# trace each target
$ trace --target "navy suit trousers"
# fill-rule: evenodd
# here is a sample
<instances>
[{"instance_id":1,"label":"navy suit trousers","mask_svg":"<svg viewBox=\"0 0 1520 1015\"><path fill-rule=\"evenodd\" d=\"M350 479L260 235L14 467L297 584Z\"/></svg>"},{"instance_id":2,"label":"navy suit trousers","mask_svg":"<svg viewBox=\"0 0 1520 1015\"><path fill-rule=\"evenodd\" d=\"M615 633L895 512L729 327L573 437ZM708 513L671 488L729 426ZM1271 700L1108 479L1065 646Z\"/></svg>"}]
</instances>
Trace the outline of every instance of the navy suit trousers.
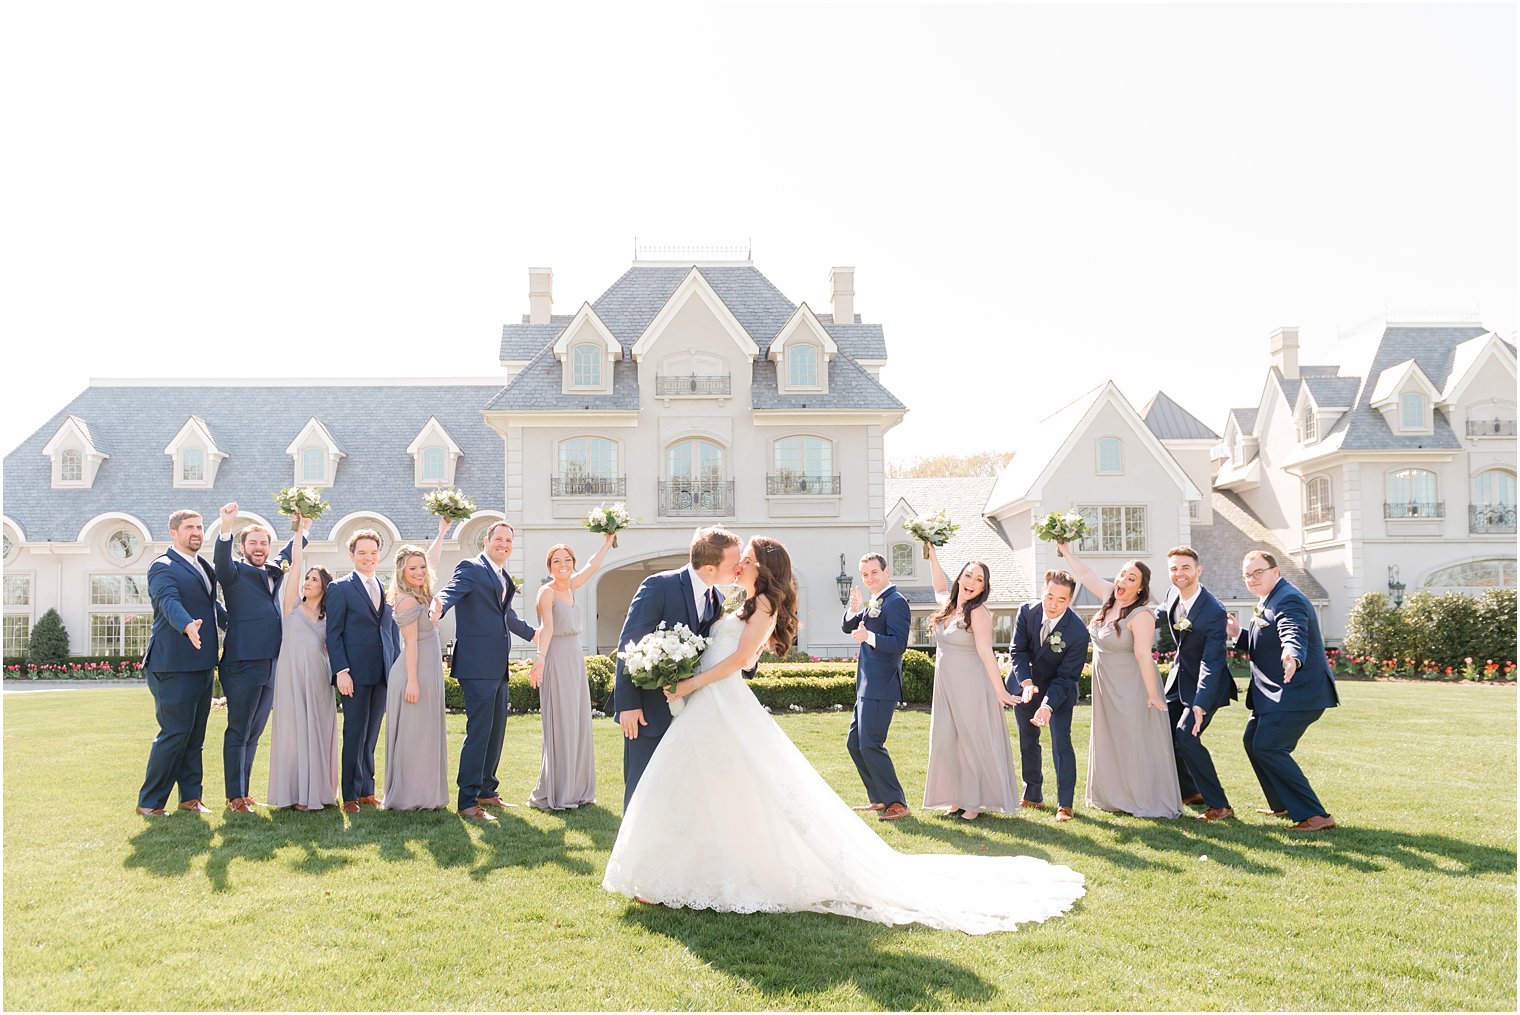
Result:
<instances>
[{"instance_id":1,"label":"navy suit trousers","mask_svg":"<svg viewBox=\"0 0 1520 1015\"><path fill-rule=\"evenodd\" d=\"M458 791L458 808L475 807L479 798L488 798L499 794L498 767L503 745L509 701L509 684L505 673L498 679L463 679L459 681L466 707L466 730L461 752L457 779Z\"/></svg>"},{"instance_id":2,"label":"navy suit trousers","mask_svg":"<svg viewBox=\"0 0 1520 1015\"><path fill-rule=\"evenodd\" d=\"M343 737L341 755L340 791L343 801L355 801L362 797L375 795L375 750L386 708L387 686L384 682L366 685L355 684L353 696L343 699Z\"/></svg>"},{"instance_id":3,"label":"navy suit trousers","mask_svg":"<svg viewBox=\"0 0 1520 1015\"><path fill-rule=\"evenodd\" d=\"M1201 793L1208 808L1230 807L1210 754L1201 741L1216 713L1205 712L1203 729L1197 737L1193 735L1194 718L1191 708L1176 700L1168 700L1179 786L1182 798Z\"/></svg>"},{"instance_id":4,"label":"navy suit trousers","mask_svg":"<svg viewBox=\"0 0 1520 1015\"><path fill-rule=\"evenodd\" d=\"M229 800L251 795L251 773L260 737L267 724L273 701L274 660L223 661L220 670L220 677L227 704L227 727L224 737L223 754L226 795Z\"/></svg>"},{"instance_id":5,"label":"navy suit trousers","mask_svg":"<svg viewBox=\"0 0 1520 1015\"><path fill-rule=\"evenodd\" d=\"M152 744L138 806L146 808L165 808L171 787L178 784L179 802L201 799L203 792L203 746L211 699L213 680L213 670L160 673L145 667L145 681L154 698L159 732Z\"/></svg>"},{"instance_id":6,"label":"navy suit trousers","mask_svg":"<svg viewBox=\"0 0 1520 1015\"><path fill-rule=\"evenodd\" d=\"M1057 805L1069 808L1073 806L1076 781L1076 761L1071 736L1074 700L1052 711L1047 727L1050 732L1053 765L1056 776ZM1014 709L1019 740L1021 774L1023 783L1022 799L1043 803L1043 778L1040 747L1041 729L1029 722L1039 710L1040 698L1036 697L1033 701L1016 705Z\"/></svg>"},{"instance_id":7,"label":"navy suit trousers","mask_svg":"<svg viewBox=\"0 0 1520 1015\"><path fill-rule=\"evenodd\" d=\"M625 786L623 813L626 814L634 792L643 773L660 744L661 737L649 734L642 726L637 739L623 739L624 756L623 761L623 770Z\"/></svg>"},{"instance_id":8,"label":"navy suit trousers","mask_svg":"<svg viewBox=\"0 0 1520 1015\"><path fill-rule=\"evenodd\" d=\"M1303 733L1323 714L1323 709L1255 713L1246 723L1243 739L1244 747L1271 809L1277 811L1286 810L1291 821L1298 822L1313 816L1328 815L1298 764L1291 755Z\"/></svg>"},{"instance_id":9,"label":"navy suit trousers","mask_svg":"<svg viewBox=\"0 0 1520 1015\"><path fill-rule=\"evenodd\" d=\"M886 806L896 803L907 804L892 761L885 748L885 743L895 710L895 703L890 701L857 698L847 741L847 747L866 789L869 802Z\"/></svg>"}]
</instances>

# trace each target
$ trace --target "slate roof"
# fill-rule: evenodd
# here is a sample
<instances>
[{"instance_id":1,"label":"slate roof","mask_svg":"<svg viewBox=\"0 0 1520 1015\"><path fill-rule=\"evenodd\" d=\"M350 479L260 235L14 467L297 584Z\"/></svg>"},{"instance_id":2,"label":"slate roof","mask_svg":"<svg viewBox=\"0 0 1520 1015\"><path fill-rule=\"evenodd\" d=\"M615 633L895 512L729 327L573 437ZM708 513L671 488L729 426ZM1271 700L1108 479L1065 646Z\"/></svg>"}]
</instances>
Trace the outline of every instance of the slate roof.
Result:
<instances>
[{"instance_id":1,"label":"slate roof","mask_svg":"<svg viewBox=\"0 0 1520 1015\"><path fill-rule=\"evenodd\" d=\"M1316 404L1322 408L1348 408L1353 405L1362 382L1361 377L1321 376L1305 376L1303 380Z\"/></svg>"},{"instance_id":2,"label":"slate roof","mask_svg":"<svg viewBox=\"0 0 1520 1015\"><path fill-rule=\"evenodd\" d=\"M961 528L938 553L948 578L952 580L967 560L980 559L988 565L992 583L991 603L1004 607L1022 603L1033 597L1032 582L1000 525L983 517L982 511L996 481L994 477L888 478L884 480L885 509L889 515L899 500L905 500L916 513L930 513L943 509ZM914 576L899 583L900 590L912 603L934 603L932 580L927 562L916 557ZM912 538L904 530L888 529L886 536L888 544Z\"/></svg>"},{"instance_id":3,"label":"slate roof","mask_svg":"<svg viewBox=\"0 0 1520 1015\"><path fill-rule=\"evenodd\" d=\"M595 312L624 348L624 360L614 368L614 392L609 396L561 395L560 364L546 352L574 315L553 315L549 324L505 324L500 349L501 360L531 360L527 368L488 403L487 408L535 411L638 408L637 383L623 391L620 374L633 368L630 356L634 344L690 271L690 267L634 265L591 304ZM843 355L830 366L830 393L824 396L789 396L778 393L773 365L764 361L771 342L798 308L761 272L749 264L696 267L760 349L752 383L755 409L792 407L882 409L904 408L902 403L854 361L861 359L885 359L888 353L881 324L832 323L831 314L822 324ZM553 379L543 372L553 370Z\"/></svg>"},{"instance_id":4,"label":"slate roof","mask_svg":"<svg viewBox=\"0 0 1520 1015\"><path fill-rule=\"evenodd\" d=\"M1292 558L1272 536L1270 531L1235 493L1214 490L1211 498L1213 523L1208 525L1192 522L1189 543L1199 554L1205 570L1202 583L1221 600L1254 601L1257 597L1250 593L1240 575L1240 563L1246 553L1253 549L1267 549L1276 558L1283 576L1300 589L1313 602L1328 602L1329 596L1321 584Z\"/></svg>"},{"instance_id":5,"label":"slate roof","mask_svg":"<svg viewBox=\"0 0 1520 1015\"><path fill-rule=\"evenodd\" d=\"M1229 415L1235 417L1237 428L1241 433L1249 436L1254 434L1254 428L1259 409L1255 407L1242 407L1229 409Z\"/></svg>"},{"instance_id":6,"label":"slate roof","mask_svg":"<svg viewBox=\"0 0 1520 1015\"><path fill-rule=\"evenodd\" d=\"M221 505L231 500L272 521L279 521L272 495L294 482L294 465L285 448L315 415L347 452L337 467L335 486L323 492L333 510L313 526L313 538L326 538L335 522L356 511L375 512L391 520L406 539L431 540L437 521L421 505L425 491L414 486L414 462L405 449L434 415L464 453L457 461L455 482L483 508L499 508L505 485L501 437L483 422L478 408L498 387L491 384L386 385L361 383L341 386L91 386L59 410L49 421L4 457L4 512L23 527L28 541L74 541L86 522L105 512L126 511L148 524L156 541L167 538L165 527L170 511L189 506L213 521ZM100 467L91 489L53 490L50 460L40 451L70 414L87 421L96 441L117 449ZM192 414L202 419L228 457L221 462L211 489L176 489L172 484L172 459L162 451Z\"/></svg>"},{"instance_id":7,"label":"slate roof","mask_svg":"<svg viewBox=\"0 0 1520 1015\"><path fill-rule=\"evenodd\" d=\"M1335 439L1342 450L1404 450L1427 449L1459 450L1464 446L1453 430L1444 411L1434 411L1434 433L1429 435L1395 434L1380 411L1371 408L1371 394L1378 377L1386 370L1412 358L1438 390L1443 389L1450 375L1456 348L1462 343L1486 333L1488 329L1480 326L1426 327L1390 327L1385 328L1370 368L1366 372L1352 409L1341 416L1322 438L1321 444Z\"/></svg>"},{"instance_id":8,"label":"slate roof","mask_svg":"<svg viewBox=\"0 0 1520 1015\"><path fill-rule=\"evenodd\" d=\"M1146 425L1159 440L1190 440L1201 439L1218 440L1219 436L1163 392L1159 391L1140 412Z\"/></svg>"}]
</instances>

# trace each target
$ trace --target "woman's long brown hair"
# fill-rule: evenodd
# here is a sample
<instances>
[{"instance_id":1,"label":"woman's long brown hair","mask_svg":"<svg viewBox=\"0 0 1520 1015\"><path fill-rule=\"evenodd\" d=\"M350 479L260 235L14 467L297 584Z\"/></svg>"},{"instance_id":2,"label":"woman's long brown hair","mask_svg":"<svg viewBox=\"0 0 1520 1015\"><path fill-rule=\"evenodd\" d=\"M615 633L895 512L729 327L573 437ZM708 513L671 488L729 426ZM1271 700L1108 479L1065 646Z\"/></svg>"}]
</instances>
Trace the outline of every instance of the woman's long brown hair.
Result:
<instances>
[{"instance_id":1,"label":"woman's long brown hair","mask_svg":"<svg viewBox=\"0 0 1520 1015\"><path fill-rule=\"evenodd\" d=\"M1151 570L1142 560L1134 559L1126 563L1125 567L1133 567L1141 574L1142 580L1135 601L1128 606L1121 609L1113 624L1114 628L1134 610L1142 607L1150 601L1150 590ZM1109 609L1117 603L1117 585L1115 584L1095 617L1097 626L1101 628Z\"/></svg>"},{"instance_id":2,"label":"woman's long brown hair","mask_svg":"<svg viewBox=\"0 0 1520 1015\"><path fill-rule=\"evenodd\" d=\"M969 631L971 627L971 615L975 608L984 604L990 596L991 589L990 570L984 562L978 560L968 561L958 573L954 582L950 584L948 601L943 608L931 618L930 625L931 630L937 625L951 617L959 607L963 612L963 625ZM959 604L960 586L960 578L966 573L966 569L973 566L980 567L984 581L984 588L980 594L965 604Z\"/></svg>"},{"instance_id":3,"label":"woman's long brown hair","mask_svg":"<svg viewBox=\"0 0 1520 1015\"><path fill-rule=\"evenodd\" d=\"M755 613L757 599L763 594L769 600L775 621L775 625L769 643L769 649L775 654L783 657L792 649L798 628L797 607L797 590L789 554L781 543L767 537L755 536L750 542L754 552L757 569L754 596L747 598L740 612L740 618L746 621Z\"/></svg>"}]
</instances>

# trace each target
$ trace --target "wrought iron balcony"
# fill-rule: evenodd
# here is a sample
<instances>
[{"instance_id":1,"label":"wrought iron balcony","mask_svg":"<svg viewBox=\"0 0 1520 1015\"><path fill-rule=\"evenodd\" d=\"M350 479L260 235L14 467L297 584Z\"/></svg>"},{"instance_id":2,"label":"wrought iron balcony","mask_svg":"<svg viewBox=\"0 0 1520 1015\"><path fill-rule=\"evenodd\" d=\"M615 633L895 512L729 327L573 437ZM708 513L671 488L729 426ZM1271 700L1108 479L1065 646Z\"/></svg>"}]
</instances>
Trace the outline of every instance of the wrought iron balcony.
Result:
<instances>
[{"instance_id":1,"label":"wrought iron balcony","mask_svg":"<svg viewBox=\"0 0 1520 1015\"><path fill-rule=\"evenodd\" d=\"M1470 521L1469 530L1471 534L1492 533L1517 533L1517 511L1515 505L1504 505L1470 505Z\"/></svg>"},{"instance_id":2,"label":"wrought iron balcony","mask_svg":"<svg viewBox=\"0 0 1520 1015\"><path fill-rule=\"evenodd\" d=\"M1335 512L1332 506L1319 506L1306 509L1303 514L1303 524L1306 527L1333 523L1335 517Z\"/></svg>"},{"instance_id":3,"label":"wrought iron balcony","mask_svg":"<svg viewBox=\"0 0 1520 1015\"><path fill-rule=\"evenodd\" d=\"M1416 518L1437 519L1445 517L1444 502L1418 502L1394 503L1384 502L1384 515L1386 519Z\"/></svg>"},{"instance_id":4,"label":"wrought iron balcony","mask_svg":"<svg viewBox=\"0 0 1520 1015\"><path fill-rule=\"evenodd\" d=\"M626 497L626 477L603 476L579 474L550 476L551 496Z\"/></svg>"},{"instance_id":5,"label":"wrought iron balcony","mask_svg":"<svg viewBox=\"0 0 1520 1015\"><path fill-rule=\"evenodd\" d=\"M730 396L732 392L732 379L730 374L716 375L689 375L657 375L655 380L656 396L661 397L683 396L698 397Z\"/></svg>"},{"instance_id":6,"label":"wrought iron balcony","mask_svg":"<svg viewBox=\"0 0 1520 1015\"><path fill-rule=\"evenodd\" d=\"M1517 424L1515 419L1468 419L1466 425L1466 432L1468 436L1488 436L1515 437L1517 433Z\"/></svg>"},{"instance_id":7,"label":"wrought iron balcony","mask_svg":"<svg viewBox=\"0 0 1520 1015\"><path fill-rule=\"evenodd\" d=\"M840 475L806 475L790 472L767 475L767 495L838 495L840 491Z\"/></svg>"},{"instance_id":8,"label":"wrought iron balcony","mask_svg":"<svg viewBox=\"0 0 1520 1015\"><path fill-rule=\"evenodd\" d=\"M729 516L734 514L734 481L709 481L676 479L658 482L658 514L664 516Z\"/></svg>"}]
</instances>

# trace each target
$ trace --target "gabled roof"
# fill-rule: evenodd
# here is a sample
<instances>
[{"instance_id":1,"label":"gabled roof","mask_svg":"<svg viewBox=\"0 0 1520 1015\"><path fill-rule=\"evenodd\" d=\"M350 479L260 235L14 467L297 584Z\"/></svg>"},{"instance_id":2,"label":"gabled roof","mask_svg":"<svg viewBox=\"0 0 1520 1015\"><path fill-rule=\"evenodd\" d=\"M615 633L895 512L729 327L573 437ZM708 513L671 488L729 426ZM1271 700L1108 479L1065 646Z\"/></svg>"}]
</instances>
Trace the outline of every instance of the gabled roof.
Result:
<instances>
[{"instance_id":1,"label":"gabled roof","mask_svg":"<svg viewBox=\"0 0 1520 1015\"><path fill-rule=\"evenodd\" d=\"M1163 392L1158 391L1140 412L1145 424L1159 440L1218 440L1219 436Z\"/></svg>"},{"instance_id":2,"label":"gabled roof","mask_svg":"<svg viewBox=\"0 0 1520 1015\"><path fill-rule=\"evenodd\" d=\"M286 455L294 455L299 452L306 439L308 434L313 434L329 448L330 453L336 454L340 457L347 457L346 453L332 433L331 429L316 416L311 416L286 448Z\"/></svg>"},{"instance_id":3,"label":"gabled roof","mask_svg":"<svg viewBox=\"0 0 1520 1015\"><path fill-rule=\"evenodd\" d=\"M1463 343L1486 333L1488 329L1481 326L1457 326L1386 327L1352 409L1341 416L1320 443L1344 450L1411 450L1422 449L1459 450L1463 445L1451 427L1445 413L1438 409L1433 413L1434 432L1430 434L1394 434L1382 413L1372 407L1374 388L1383 372L1411 359L1438 392L1443 389L1451 373L1456 348Z\"/></svg>"},{"instance_id":4,"label":"gabled roof","mask_svg":"<svg viewBox=\"0 0 1520 1015\"><path fill-rule=\"evenodd\" d=\"M1229 416L1234 418L1236 429L1242 434L1248 436L1254 435L1254 429L1259 410L1255 407L1238 407L1229 409Z\"/></svg>"},{"instance_id":5,"label":"gabled roof","mask_svg":"<svg viewBox=\"0 0 1520 1015\"><path fill-rule=\"evenodd\" d=\"M584 304L563 329L553 344L553 352L556 357L562 359L566 353L568 341L589 331L609 355L621 357L623 351L618 340L599 318L590 304Z\"/></svg>"},{"instance_id":6,"label":"gabled roof","mask_svg":"<svg viewBox=\"0 0 1520 1015\"><path fill-rule=\"evenodd\" d=\"M415 455L421 451L429 434L436 434L441 440L447 452L454 457L463 454L462 450L435 415L430 415L427 421L421 428L406 449L407 454Z\"/></svg>"},{"instance_id":7,"label":"gabled roof","mask_svg":"<svg viewBox=\"0 0 1520 1015\"><path fill-rule=\"evenodd\" d=\"M1438 400L1445 405L1454 401L1469 381L1477 375L1476 367L1489 355L1499 359L1502 368L1506 368L1513 380L1516 364L1515 349L1492 331L1483 335L1463 342L1454 349L1452 368Z\"/></svg>"},{"instance_id":8,"label":"gabled roof","mask_svg":"<svg viewBox=\"0 0 1520 1015\"><path fill-rule=\"evenodd\" d=\"M753 366L753 381L751 389L751 403L753 409L822 409L877 410L906 409L903 403L851 357L840 354L827 361L828 383L826 392L800 392L787 394L779 393L775 362L760 359Z\"/></svg>"},{"instance_id":9,"label":"gabled roof","mask_svg":"<svg viewBox=\"0 0 1520 1015\"><path fill-rule=\"evenodd\" d=\"M101 445L94 432L83 418L70 414L65 414L50 437L40 449L41 454L51 457L62 437L71 432L76 433L84 444L86 453L105 458L110 458Z\"/></svg>"},{"instance_id":10,"label":"gabled roof","mask_svg":"<svg viewBox=\"0 0 1520 1015\"><path fill-rule=\"evenodd\" d=\"M669 323L693 300L703 304L740 350L752 360L761 355L759 343L734 313L732 309L697 267L692 267L687 272L665 303L645 326L628 351L638 360L659 340Z\"/></svg>"},{"instance_id":11,"label":"gabled roof","mask_svg":"<svg viewBox=\"0 0 1520 1015\"><path fill-rule=\"evenodd\" d=\"M839 352L838 346L833 337L824 327L804 301L771 340L768 344L767 358L773 360L784 352L787 344L799 334L810 334L823 348L827 356L831 358Z\"/></svg>"},{"instance_id":12,"label":"gabled roof","mask_svg":"<svg viewBox=\"0 0 1520 1015\"><path fill-rule=\"evenodd\" d=\"M887 478L883 481L886 514L889 518L900 500L907 503L911 515L927 514L942 510L961 528L938 553L950 581L968 560L979 559L987 563L992 581L991 603L1021 603L1034 595L1031 581L1000 524L981 515L996 480L991 477ZM929 565L920 555L916 558L914 577L899 583L900 590L913 603L934 603ZM913 542L911 535L895 525L885 532L886 543Z\"/></svg>"},{"instance_id":13,"label":"gabled roof","mask_svg":"<svg viewBox=\"0 0 1520 1015\"><path fill-rule=\"evenodd\" d=\"M1344 410L1353 405L1362 380L1358 377L1323 376L1303 376L1303 384L1319 410L1339 409Z\"/></svg>"},{"instance_id":14,"label":"gabled roof","mask_svg":"<svg viewBox=\"0 0 1520 1015\"><path fill-rule=\"evenodd\" d=\"M1369 404L1378 406L1391 400L1411 383L1430 397L1439 397L1439 391L1412 358L1384 369L1373 381Z\"/></svg>"},{"instance_id":15,"label":"gabled roof","mask_svg":"<svg viewBox=\"0 0 1520 1015\"><path fill-rule=\"evenodd\" d=\"M1271 532L1236 494L1215 489L1211 496L1212 524L1191 523L1190 545L1197 550L1205 569L1202 583L1219 598L1227 600L1255 600L1240 576L1240 563L1246 553L1254 549L1267 549L1277 560L1283 576L1300 589L1313 602L1327 602L1329 597L1322 585L1275 541Z\"/></svg>"},{"instance_id":16,"label":"gabled roof","mask_svg":"<svg viewBox=\"0 0 1520 1015\"><path fill-rule=\"evenodd\" d=\"M640 406L636 364L626 359L615 359L612 368L612 389L610 393L576 391L568 394L563 389L563 366L554 356L552 346L547 346L505 386L495 391L482 407L487 410L518 411L577 411L600 410L636 411Z\"/></svg>"},{"instance_id":17,"label":"gabled roof","mask_svg":"<svg viewBox=\"0 0 1520 1015\"><path fill-rule=\"evenodd\" d=\"M25 529L29 541L73 541L87 521L107 512L130 510L152 527L155 540L167 539L166 522L171 511L187 506L214 520L219 506L235 499L246 510L274 518L273 493L292 484L295 472L285 442L307 424L313 412L349 441L345 463L323 496L334 509L314 526L313 538L326 539L336 521L355 512L377 512L397 524L404 538L428 542L436 532L436 519L422 507L422 494L414 485L414 463L404 450L430 417L435 417L463 450L455 476L455 483L484 507L499 505L505 483L501 437L484 423L478 408L498 388L494 383L464 384L441 381L435 384L361 382L350 385L91 385L3 459L5 513ZM102 465L91 488L50 497L51 463L39 451L69 415L91 418L93 432L117 452ZM161 450L192 415L204 420L228 458L221 463L212 488L174 489Z\"/></svg>"}]
</instances>

